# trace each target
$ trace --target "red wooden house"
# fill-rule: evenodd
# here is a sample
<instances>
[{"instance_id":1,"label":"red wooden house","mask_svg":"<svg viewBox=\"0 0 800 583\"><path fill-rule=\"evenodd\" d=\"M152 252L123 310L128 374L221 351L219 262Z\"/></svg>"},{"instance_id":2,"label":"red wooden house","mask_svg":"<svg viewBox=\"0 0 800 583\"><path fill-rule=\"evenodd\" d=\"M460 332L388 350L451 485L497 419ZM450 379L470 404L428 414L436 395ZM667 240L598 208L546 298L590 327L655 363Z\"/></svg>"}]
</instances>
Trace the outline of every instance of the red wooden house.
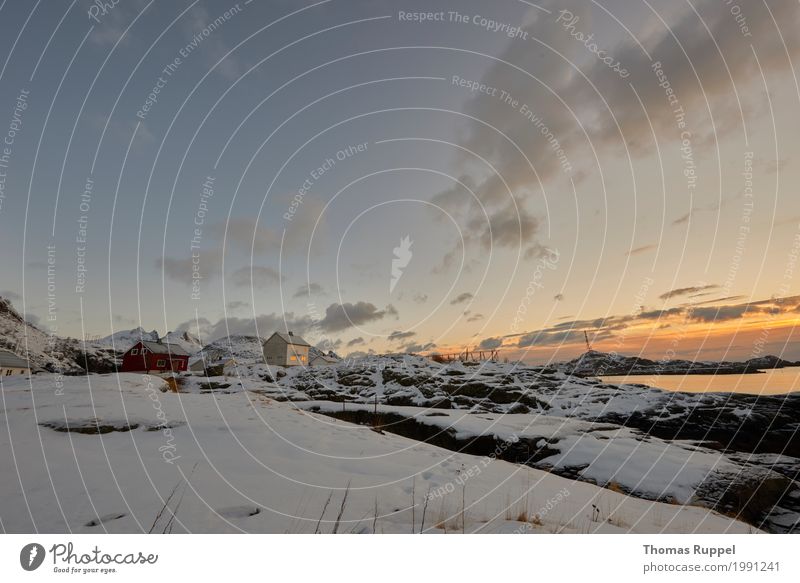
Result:
<instances>
[{"instance_id":1,"label":"red wooden house","mask_svg":"<svg viewBox=\"0 0 800 583\"><path fill-rule=\"evenodd\" d=\"M120 372L177 372L186 371L188 367L189 353L178 345L152 341L139 341L124 354Z\"/></svg>"}]
</instances>

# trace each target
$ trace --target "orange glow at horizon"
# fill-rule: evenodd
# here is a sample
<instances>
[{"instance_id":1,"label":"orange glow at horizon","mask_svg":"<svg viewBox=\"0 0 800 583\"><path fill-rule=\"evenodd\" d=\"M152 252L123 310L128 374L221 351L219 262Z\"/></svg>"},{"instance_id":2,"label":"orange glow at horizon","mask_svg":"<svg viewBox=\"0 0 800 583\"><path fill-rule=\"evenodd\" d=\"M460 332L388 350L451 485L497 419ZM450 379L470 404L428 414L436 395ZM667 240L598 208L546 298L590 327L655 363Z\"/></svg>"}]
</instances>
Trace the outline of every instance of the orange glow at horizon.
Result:
<instances>
[{"instance_id":1,"label":"orange glow at horizon","mask_svg":"<svg viewBox=\"0 0 800 583\"><path fill-rule=\"evenodd\" d=\"M790 360L800 360L800 317L792 313L786 313L764 318L763 313L722 322L688 322L679 316L650 323L637 322L609 337L594 341L592 335L598 331L588 331L592 349L604 352L613 352L652 359L744 360L771 354ZM587 350L583 340L537 346L517 347L515 338L506 338L498 350L502 359L544 362L571 359ZM463 352L466 348L477 353L481 350L474 340L466 344L441 346L426 354L447 354Z\"/></svg>"}]
</instances>

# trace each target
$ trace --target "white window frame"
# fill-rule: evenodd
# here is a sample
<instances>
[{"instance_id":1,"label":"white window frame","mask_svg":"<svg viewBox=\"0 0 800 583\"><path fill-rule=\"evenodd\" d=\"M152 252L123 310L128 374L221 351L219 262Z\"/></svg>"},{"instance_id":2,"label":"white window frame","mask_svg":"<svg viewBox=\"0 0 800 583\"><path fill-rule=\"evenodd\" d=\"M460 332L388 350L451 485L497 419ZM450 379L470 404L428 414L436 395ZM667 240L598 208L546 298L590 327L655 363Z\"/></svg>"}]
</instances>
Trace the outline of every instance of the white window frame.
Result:
<instances>
[{"instance_id":1,"label":"white window frame","mask_svg":"<svg viewBox=\"0 0 800 583\"><path fill-rule=\"evenodd\" d=\"M159 367L166 367L166 359L158 359L156 363L156 366Z\"/></svg>"},{"instance_id":2,"label":"white window frame","mask_svg":"<svg viewBox=\"0 0 800 583\"><path fill-rule=\"evenodd\" d=\"M139 350L137 348L133 348L132 350L131 348L131 355L135 356L139 354Z\"/></svg>"}]
</instances>

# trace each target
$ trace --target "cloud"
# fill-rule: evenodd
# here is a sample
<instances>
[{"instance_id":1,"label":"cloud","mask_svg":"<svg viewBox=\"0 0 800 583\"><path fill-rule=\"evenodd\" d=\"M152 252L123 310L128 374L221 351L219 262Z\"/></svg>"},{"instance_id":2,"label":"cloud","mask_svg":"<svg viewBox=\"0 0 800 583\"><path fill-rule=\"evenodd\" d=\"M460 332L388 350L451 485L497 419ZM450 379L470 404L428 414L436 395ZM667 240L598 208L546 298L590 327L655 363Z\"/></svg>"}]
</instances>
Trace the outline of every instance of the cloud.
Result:
<instances>
[{"instance_id":1,"label":"cloud","mask_svg":"<svg viewBox=\"0 0 800 583\"><path fill-rule=\"evenodd\" d=\"M408 344L400 348L402 351L408 353L417 353L427 351L432 349L436 347L436 343L431 342L423 344L415 343Z\"/></svg>"},{"instance_id":2,"label":"cloud","mask_svg":"<svg viewBox=\"0 0 800 583\"><path fill-rule=\"evenodd\" d=\"M365 343L365 341L363 337L358 337L349 341L346 346L349 347L366 344Z\"/></svg>"},{"instance_id":3,"label":"cloud","mask_svg":"<svg viewBox=\"0 0 800 583\"><path fill-rule=\"evenodd\" d=\"M625 255L629 256L633 256L641 254L657 249L657 244L648 244L639 247L633 248L627 251Z\"/></svg>"},{"instance_id":4,"label":"cloud","mask_svg":"<svg viewBox=\"0 0 800 583\"><path fill-rule=\"evenodd\" d=\"M324 207L324 203L307 195L302 205L286 228L285 234L277 229L259 223L255 217L233 217L226 221L220 221L209 225L209 233L219 241L246 253L249 258L251 252L258 254L270 254L281 248L284 253L307 252L312 233L316 227L315 238L322 241L326 232L325 221L321 218ZM319 249L314 247L315 252Z\"/></svg>"},{"instance_id":5,"label":"cloud","mask_svg":"<svg viewBox=\"0 0 800 583\"><path fill-rule=\"evenodd\" d=\"M320 295L324 294L324 289L321 285L317 283L313 282L299 286L292 296L293 298L297 298L314 295Z\"/></svg>"},{"instance_id":6,"label":"cloud","mask_svg":"<svg viewBox=\"0 0 800 583\"><path fill-rule=\"evenodd\" d=\"M634 314L614 315L602 318L566 321L551 327L517 334L508 335L502 338L517 338L517 347L538 346L556 346L564 344L583 344L583 330L590 330L595 342L611 338L617 333L630 327L650 323L657 323L659 328L665 328L676 322L683 324L690 323L708 323L728 321L756 315L772 316L790 313L797 310L800 296L790 296L781 298L772 298L744 303L697 307L688 304L667 309L646 311ZM735 299L742 296L733 296L725 299Z\"/></svg>"},{"instance_id":7,"label":"cloud","mask_svg":"<svg viewBox=\"0 0 800 583\"><path fill-rule=\"evenodd\" d=\"M390 314L397 315L396 310L390 305L383 310L379 310L374 304L368 302L360 301L354 304L350 303L340 304L336 303L329 305L326 309L326 315L319 323L319 327L326 332L336 332L344 330L354 326L359 326L369 322L379 320Z\"/></svg>"},{"instance_id":8,"label":"cloud","mask_svg":"<svg viewBox=\"0 0 800 583\"><path fill-rule=\"evenodd\" d=\"M416 292L412 298L412 301L419 304L423 304L428 301L428 296L427 294Z\"/></svg>"},{"instance_id":9,"label":"cloud","mask_svg":"<svg viewBox=\"0 0 800 583\"><path fill-rule=\"evenodd\" d=\"M457 247L446 252L442 257L438 264L434 265L430 272L434 274L440 274L448 272L456 263L456 258L459 253L459 248Z\"/></svg>"},{"instance_id":10,"label":"cloud","mask_svg":"<svg viewBox=\"0 0 800 583\"><path fill-rule=\"evenodd\" d=\"M119 41L119 46L123 47L131 43L134 38L131 31L137 30L135 26L126 31L133 20L141 10L141 7L131 6L123 6L115 5L112 10L107 10L105 14L99 14L95 17L101 20L100 25L93 19L88 20L94 27L89 38L92 43L101 46L111 46L115 44Z\"/></svg>"},{"instance_id":11,"label":"cloud","mask_svg":"<svg viewBox=\"0 0 800 583\"><path fill-rule=\"evenodd\" d=\"M692 213L691 214L691 211L687 213L676 219L672 221L672 225L681 225L679 224L687 223Z\"/></svg>"},{"instance_id":12,"label":"cloud","mask_svg":"<svg viewBox=\"0 0 800 583\"><path fill-rule=\"evenodd\" d=\"M415 336L417 332L409 331L402 331L396 330L388 335L387 339L392 342L401 340L409 338Z\"/></svg>"},{"instance_id":13,"label":"cloud","mask_svg":"<svg viewBox=\"0 0 800 583\"><path fill-rule=\"evenodd\" d=\"M560 293L554 295L553 298L556 301L561 301L564 299L564 295Z\"/></svg>"},{"instance_id":14,"label":"cloud","mask_svg":"<svg viewBox=\"0 0 800 583\"><path fill-rule=\"evenodd\" d=\"M686 223L696 214L702 212L715 212L720 210L724 204L734 199L732 197L724 200L718 200L707 205L701 206L695 206L691 208L689 212L683 215L677 219L673 220L672 225L678 225Z\"/></svg>"},{"instance_id":15,"label":"cloud","mask_svg":"<svg viewBox=\"0 0 800 583\"><path fill-rule=\"evenodd\" d=\"M129 318L118 314L114 314L112 318L113 322L116 326L132 326L136 324L136 320L132 318Z\"/></svg>"},{"instance_id":16,"label":"cloud","mask_svg":"<svg viewBox=\"0 0 800 583\"><path fill-rule=\"evenodd\" d=\"M316 348L321 351L326 353L330 351L334 351L339 349L344 342L340 339L333 340L329 339L324 339L324 340L316 344Z\"/></svg>"},{"instance_id":17,"label":"cloud","mask_svg":"<svg viewBox=\"0 0 800 583\"><path fill-rule=\"evenodd\" d=\"M520 203L511 201L498 210L489 214L488 218L481 213L472 218L468 224L469 233L475 233L467 237L477 237L487 250L494 246L515 248L522 247L532 244L539 229L539 221Z\"/></svg>"},{"instance_id":18,"label":"cloud","mask_svg":"<svg viewBox=\"0 0 800 583\"><path fill-rule=\"evenodd\" d=\"M457 167L465 169L458 178L474 191L477 202L462 186L443 190L431 200L450 210L459 205L466 224L474 227L486 221L478 201L485 206L499 246L534 245L538 226L524 204L524 193L541 190L541 185L570 173L560 165L550 134L575 165L574 174L596 171L594 157L584 154L590 146L596 150L636 156L653 155L653 134L677 141L679 136L670 104L651 66L658 62L691 122L695 147L741 129L740 101L751 125L757 115L765 115L759 65L768 77L775 72L789 70L791 59L800 56L800 36L790 33L800 28L800 12L793 1L748 6L747 23L753 37L745 39L729 10L720 10L718 0L703 0L676 7L665 16L666 23L645 24L635 37L623 34L618 25L593 29L593 21L607 18L587 2L555 0L542 2L552 13L530 9L524 26L533 42L510 42L479 80L488 86L500 88L526 105L548 129L545 133L502 100L475 93L465 100L463 113L482 122L463 120ZM631 73L623 80L601 60L591 57L585 46L555 21L561 9L567 9L580 19L577 28L595 33L596 43ZM497 171L470 179L475 164L472 151L491 162ZM516 222L513 201L521 208L522 234ZM485 228L472 235L485 243L488 237ZM776 34L773 16L785 32L782 37ZM656 247L645 246L629 252L630 256ZM735 99L731 99L733 84L740 88ZM713 123L709 122L706 112L713 113Z\"/></svg>"},{"instance_id":19,"label":"cloud","mask_svg":"<svg viewBox=\"0 0 800 583\"><path fill-rule=\"evenodd\" d=\"M283 331L290 330L301 336L313 330L314 321L308 316L297 316L291 312L280 314L273 313L260 315L255 318L240 318L229 316L213 322L205 318L193 319L179 324L175 329L180 332L187 331L193 334L198 334L205 343L222 338L229 335L239 335L254 336L257 332L263 340L276 331Z\"/></svg>"},{"instance_id":20,"label":"cloud","mask_svg":"<svg viewBox=\"0 0 800 583\"><path fill-rule=\"evenodd\" d=\"M245 68L236 57L237 53L227 54L232 50L223 39L223 32L226 26L236 29L231 23L238 19L246 19L247 17L235 12L228 21L220 21L219 26L201 40L202 50L197 52L202 53L206 69L216 65L215 72L229 81L235 81L244 73ZM223 14L226 9L212 15L204 6L195 6L184 20L183 29L186 42L192 42L199 33ZM226 58L217 64L224 57Z\"/></svg>"},{"instance_id":21,"label":"cloud","mask_svg":"<svg viewBox=\"0 0 800 583\"><path fill-rule=\"evenodd\" d=\"M464 292L460 294L450 302L451 305L455 305L463 303L473 298L473 294L468 292Z\"/></svg>"},{"instance_id":22,"label":"cloud","mask_svg":"<svg viewBox=\"0 0 800 583\"><path fill-rule=\"evenodd\" d=\"M247 308L251 305L249 303L242 301L231 301L226 304L226 309L232 311L239 309Z\"/></svg>"},{"instance_id":23,"label":"cloud","mask_svg":"<svg viewBox=\"0 0 800 583\"><path fill-rule=\"evenodd\" d=\"M199 256L195 258L190 257L182 258L165 257L156 259L155 264L158 269L163 270L164 275L176 281L188 285L192 285L192 279L193 269L198 265L202 279L210 279L220 275L222 254L218 249L209 249L200 252Z\"/></svg>"},{"instance_id":24,"label":"cloud","mask_svg":"<svg viewBox=\"0 0 800 583\"><path fill-rule=\"evenodd\" d=\"M216 222L209 226L209 231L216 239L242 251L249 255L251 251L258 255L280 247L280 235L274 230L263 226L259 227L256 219L251 217L233 217L227 221Z\"/></svg>"},{"instance_id":25,"label":"cloud","mask_svg":"<svg viewBox=\"0 0 800 583\"><path fill-rule=\"evenodd\" d=\"M270 267L256 266L252 266L252 279L251 276L251 267L245 266L234 271L230 278L231 282L238 287L265 289L281 283L285 278L276 270Z\"/></svg>"},{"instance_id":26,"label":"cloud","mask_svg":"<svg viewBox=\"0 0 800 583\"><path fill-rule=\"evenodd\" d=\"M748 296L742 295L735 295L733 296L728 296L723 298L719 298L711 300L707 300L699 302L693 302L692 304L696 306L706 305L713 303L719 304L717 303L736 301L746 298Z\"/></svg>"},{"instance_id":27,"label":"cloud","mask_svg":"<svg viewBox=\"0 0 800 583\"><path fill-rule=\"evenodd\" d=\"M485 315L478 313L470 315L467 319L467 322L473 322L481 320L485 317L483 316Z\"/></svg>"},{"instance_id":28,"label":"cloud","mask_svg":"<svg viewBox=\"0 0 800 583\"><path fill-rule=\"evenodd\" d=\"M481 349L495 349L499 347L503 344L503 339L498 337L493 338L487 338L481 341L478 347Z\"/></svg>"},{"instance_id":29,"label":"cloud","mask_svg":"<svg viewBox=\"0 0 800 583\"><path fill-rule=\"evenodd\" d=\"M707 322L716 322L730 320L739 319L751 309L749 305L743 304L744 305L695 308L690 310L689 317L691 320Z\"/></svg>"},{"instance_id":30,"label":"cloud","mask_svg":"<svg viewBox=\"0 0 800 583\"><path fill-rule=\"evenodd\" d=\"M674 289L664 293L659 296L659 299L665 300L696 293L720 288L720 286L715 284L708 284L710 285L694 286Z\"/></svg>"},{"instance_id":31,"label":"cloud","mask_svg":"<svg viewBox=\"0 0 800 583\"><path fill-rule=\"evenodd\" d=\"M555 346L564 344L579 343L584 343L584 335L583 330L563 330L559 331L549 330L541 330L522 335L517 342L517 347L546 346ZM610 331L602 330L595 333L593 339L595 341L607 338L611 336Z\"/></svg>"}]
</instances>

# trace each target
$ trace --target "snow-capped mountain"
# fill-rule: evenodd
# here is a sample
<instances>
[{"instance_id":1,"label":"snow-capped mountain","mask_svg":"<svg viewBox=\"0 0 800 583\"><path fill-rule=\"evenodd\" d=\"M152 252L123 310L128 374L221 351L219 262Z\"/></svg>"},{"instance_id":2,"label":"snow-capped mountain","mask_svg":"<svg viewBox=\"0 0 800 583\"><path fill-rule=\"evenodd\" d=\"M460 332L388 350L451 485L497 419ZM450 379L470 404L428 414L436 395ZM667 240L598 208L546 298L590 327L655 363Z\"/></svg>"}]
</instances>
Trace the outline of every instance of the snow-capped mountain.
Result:
<instances>
[{"instance_id":1,"label":"snow-capped mountain","mask_svg":"<svg viewBox=\"0 0 800 583\"><path fill-rule=\"evenodd\" d=\"M176 331L171 331L160 339L163 343L167 343L173 345L177 345L184 349L191 355L201 350L203 346L200 340L196 337L192 335L187 331L180 332Z\"/></svg>"},{"instance_id":2,"label":"snow-capped mountain","mask_svg":"<svg viewBox=\"0 0 800 583\"><path fill-rule=\"evenodd\" d=\"M49 334L27 321L13 306L10 301L0 297L0 347L11 351L21 357L28 359L33 369L43 369L64 374L76 374L86 371L103 373L115 371L118 361L116 353L108 347L94 343L85 343L73 338L64 338Z\"/></svg>"},{"instance_id":3,"label":"snow-capped mountain","mask_svg":"<svg viewBox=\"0 0 800 583\"><path fill-rule=\"evenodd\" d=\"M116 332L97 341L96 344L103 346L112 347L121 352L125 352L132 346L140 341L159 341L180 346L191 354L198 352L202 347L201 341L186 331L181 332L175 331L168 332L165 336L161 337L157 330L147 331L141 327L138 327L133 329L120 331Z\"/></svg>"},{"instance_id":4,"label":"snow-capped mountain","mask_svg":"<svg viewBox=\"0 0 800 583\"><path fill-rule=\"evenodd\" d=\"M140 327L129 330L118 331L95 342L102 346L112 347L119 351L123 352L127 350L136 343L142 340L149 341L156 341L160 338L158 332L155 330L149 332Z\"/></svg>"}]
</instances>

